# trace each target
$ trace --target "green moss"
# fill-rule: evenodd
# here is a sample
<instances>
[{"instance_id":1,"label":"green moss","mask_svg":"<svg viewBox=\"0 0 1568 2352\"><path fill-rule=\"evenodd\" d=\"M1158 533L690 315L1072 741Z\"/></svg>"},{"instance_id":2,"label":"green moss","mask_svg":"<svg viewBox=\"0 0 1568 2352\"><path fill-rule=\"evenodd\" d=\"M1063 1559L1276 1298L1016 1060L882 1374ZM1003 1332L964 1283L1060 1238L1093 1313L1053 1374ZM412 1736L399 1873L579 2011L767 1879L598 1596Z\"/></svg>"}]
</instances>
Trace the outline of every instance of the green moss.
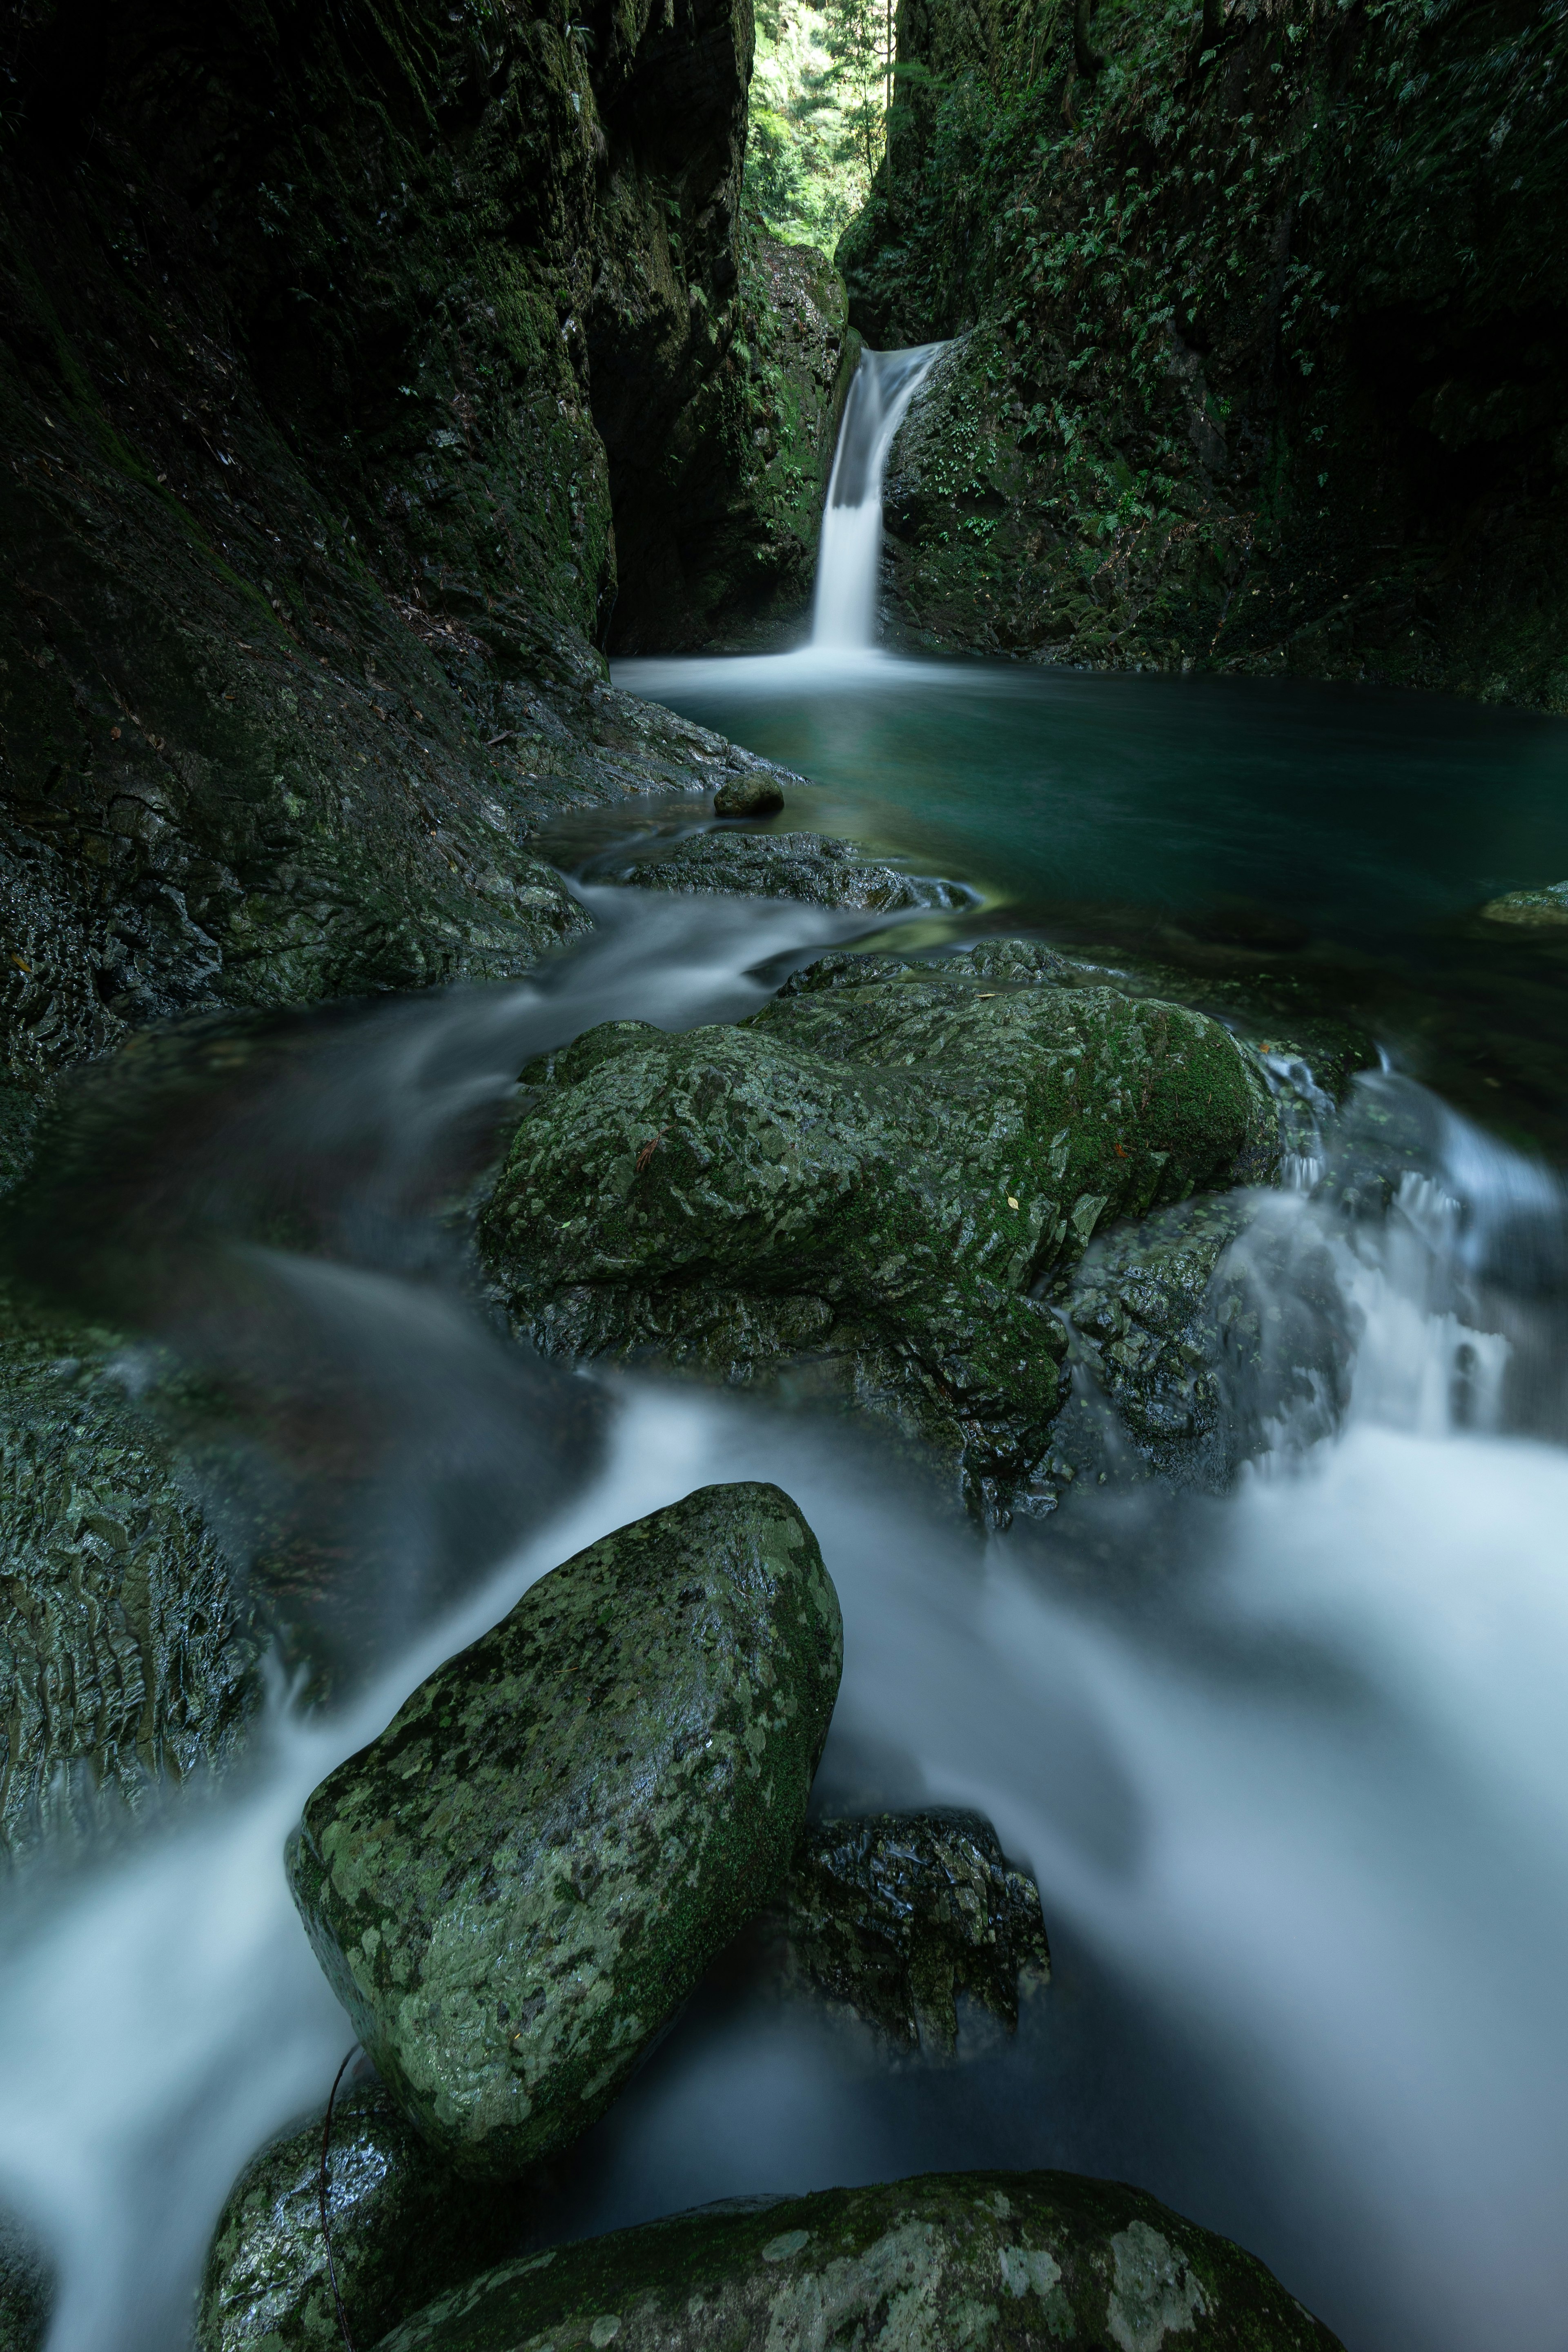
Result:
<instances>
[{"instance_id":1,"label":"green moss","mask_svg":"<svg viewBox=\"0 0 1568 2352\"><path fill-rule=\"evenodd\" d=\"M851 2342L869 2352L952 2352L960 2346L1016 2352L1065 2341L1137 2347L1141 2352L1334 2352L1336 2341L1254 2258L1131 2188L1057 2173L972 2172L782 2200L750 2213L709 2210L518 2259L449 2294L385 2338L380 2352L587 2352L614 2342L621 2352L694 2352L721 2346Z\"/></svg>"},{"instance_id":2,"label":"green moss","mask_svg":"<svg viewBox=\"0 0 1568 2352\"><path fill-rule=\"evenodd\" d=\"M889 151L868 207L839 246L855 320L875 342L901 343L976 328L904 435L894 466L899 602L914 637L1106 665L1289 670L1445 687L1561 709L1568 579L1561 556L1568 484L1561 463L1568 337L1568 178L1547 93L1563 64L1568 14L1557 4L1522 22L1504 7L1389 0L1360 11L1308 11L1295 23L1249 8L1230 11L1216 49L1197 51L1190 11L1155 0L1123 0L1095 17L1104 69L1080 76L1066 10L1016 16L964 0L903 0L900 54L923 69L890 116Z\"/></svg>"},{"instance_id":3,"label":"green moss","mask_svg":"<svg viewBox=\"0 0 1568 2352\"><path fill-rule=\"evenodd\" d=\"M541 1067L481 1229L481 1246L521 1326L548 1350L659 1357L742 1382L776 1379L784 1363L816 1364L818 1380L956 1462L971 1506L990 1515L1040 1459L1061 1397L1062 1327L1037 1296L1075 1262L1099 1224L1268 1167L1274 1111L1247 1055L1218 1024L1173 1004L1058 985L1059 959L1013 947L1023 984L988 986L984 955L883 979L824 968L824 985L786 994L739 1029L701 1029L673 1039L631 1021L598 1028Z\"/></svg>"},{"instance_id":4,"label":"green moss","mask_svg":"<svg viewBox=\"0 0 1568 2352\"><path fill-rule=\"evenodd\" d=\"M460 2170L503 2178L578 2135L602 2113L717 1952L782 1880L800 1827L842 1670L838 1605L809 1528L775 1486L710 1486L605 1538L537 1582L501 1624L421 1685L381 1738L318 1788L289 1851L291 1884L320 1958L380 2073L432 2145Z\"/></svg>"}]
</instances>

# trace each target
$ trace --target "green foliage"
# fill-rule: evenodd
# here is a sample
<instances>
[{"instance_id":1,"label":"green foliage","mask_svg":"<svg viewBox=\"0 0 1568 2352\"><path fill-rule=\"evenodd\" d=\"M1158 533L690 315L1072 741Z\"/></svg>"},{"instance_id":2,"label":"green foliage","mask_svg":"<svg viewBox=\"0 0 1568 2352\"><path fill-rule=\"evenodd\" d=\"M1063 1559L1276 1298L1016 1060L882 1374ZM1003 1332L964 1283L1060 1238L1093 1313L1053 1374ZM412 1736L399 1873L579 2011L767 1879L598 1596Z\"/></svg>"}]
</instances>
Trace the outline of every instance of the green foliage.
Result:
<instances>
[{"instance_id":1,"label":"green foliage","mask_svg":"<svg viewBox=\"0 0 1568 2352\"><path fill-rule=\"evenodd\" d=\"M777 237L829 249L864 203L883 150L893 38L890 0L776 0L759 9L744 184L745 195L754 215Z\"/></svg>"}]
</instances>

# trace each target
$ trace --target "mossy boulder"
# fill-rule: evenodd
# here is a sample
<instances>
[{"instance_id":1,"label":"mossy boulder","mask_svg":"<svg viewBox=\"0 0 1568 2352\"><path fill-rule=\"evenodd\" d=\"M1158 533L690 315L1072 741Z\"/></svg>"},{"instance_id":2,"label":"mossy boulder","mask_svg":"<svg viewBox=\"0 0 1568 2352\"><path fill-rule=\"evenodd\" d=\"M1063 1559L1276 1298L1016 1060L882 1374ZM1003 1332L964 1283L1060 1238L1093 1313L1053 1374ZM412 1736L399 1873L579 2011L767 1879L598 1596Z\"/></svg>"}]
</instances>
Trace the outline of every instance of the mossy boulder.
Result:
<instances>
[{"instance_id":1,"label":"mossy boulder","mask_svg":"<svg viewBox=\"0 0 1568 2352\"><path fill-rule=\"evenodd\" d=\"M703 2210L512 2261L444 2296L384 2338L379 2352L711 2352L719 2346L791 2352L852 2343L859 2352L953 2352L962 2346L998 2352L1040 2352L1063 2341L1148 2352L1334 2352L1337 2342L1254 2257L1131 2187L1058 2173L969 2172L783 2200L749 2211Z\"/></svg>"},{"instance_id":2,"label":"mossy boulder","mask_svg":"<svg viewBox=\"0 0 1568 2352\"><path fill-rule=\"evenodd\" d=\"M1481 917L1489 921L1525 929L1552 929L1568 926L1568 881L1534 889L1521 889L1494 898L1480 908Z\"/></svg>"},{"instance_id":3,"label":"mossy boulder","mask_svg":"<svg viewBox=\"0 0 1568 2352\"><path fill-rule=\"evenodd\" d=\"M972 1507L996 1515L1044 1455L1062 1398L1066 1330L1039 1295L1059 1282L1102 1224L1271 1170L1278 1122L1255 1061L1217 1022L1177 1005L1059 982L1060 959L1016 946L1013 960L1029 978L989 986L979 957L855 982L828 958L820 987L799 986L743 1024L669 1036L635 1021L603 1025L529 1070L517 1134L480 1225L480 1246L518 1323L545 1351L664 1360L745 1385L804 1365L817 1391L872 1412L955 1465Z\"/></svg>"},{"instance_id":4,"label":"mossy boulder","mask_svg":"<svg viewBox=\"0 0 1568 2352\"><path fill-rule=\"evenodd\" d=\"M577 2135L601 2114L718 1950L773 1894L788 1867L837 1689L842 1657L838 1605L810 1529L789 1498L771 1485L709 1486L604 1538L538 1581L500 1624L420 1685L379 1739L343 1764L312 1794L289 1851L289 1880L316 1950L383 2078L437 2150L466 2173L504 2178Z\"/></svg>"},{"instance_id":5,"label":"mossy boulder","mask_svg":"<svg viewBox=\"0 0 1568 2352\"><path fill-rule=\"evenodd\" d=\"M260 1699L260 1633L171 1440L133 1404L116 1371L123 1345L115 1334L36 1307L7 1291L0 1295L6 1328L0 1348L0 1849L20 1855L40 1842L91 1838L118 1815L141 1811L160 1783L222 1770L233 1760Z\"/></svg>"},{"instance_id":6,"label":"mossy boulder","mask_svg":"<svg viewBox=\"0 0 1568 2352\"><path fill-rule=\"evenodd\" d=\"M910 876L880 861L868 858L851 844L813 832L791 832L770 834L709 833L679 844L672 851L624 866L614 878L647 887L685 892L721 892L795 898L819 906L878 911L952 908L973 903L973 894L963 886L931 877Z\"/></svg>"},{"instance_id":7,"label":"mossy boulder","mask_svg":"<svg viewBox=\"0 0 1568 2352\"><path fill-rule=\"evenodd\" d=\"M1017 2025L1019 1988L1030 1993L1049 1981L1050 1958L1038 1892L1032 1880L1005 1863L993 1825L979 1814L958 1810L814 1820L806 1829L772 1924L782 1948L786 1981L815 1992L870 2025L897 2049L951 2056L958 2043L957 1995L967 1994L1010 2031Z\"/></svg>"},{"instance_id":8,"label":"mossy boulder","mask_svg":"<svg viewBox=\"0 0 1568 2352\"><path fill-rule=\"evenodd\" d=\"M374 2076L347 2084L334 2102L326 2162L328 2229L337 2290L353 2342L369 2346L391 2325L523 2239L527 2222L516 2184L488 2186L457 2180L409 2123ZM234 2185L216 2229L200 2290L195 2336L196 2352L340 2352L343 2341L321 2228L324 2109L276 2135L251 2160Z\"/></svg>"}]
</instances>

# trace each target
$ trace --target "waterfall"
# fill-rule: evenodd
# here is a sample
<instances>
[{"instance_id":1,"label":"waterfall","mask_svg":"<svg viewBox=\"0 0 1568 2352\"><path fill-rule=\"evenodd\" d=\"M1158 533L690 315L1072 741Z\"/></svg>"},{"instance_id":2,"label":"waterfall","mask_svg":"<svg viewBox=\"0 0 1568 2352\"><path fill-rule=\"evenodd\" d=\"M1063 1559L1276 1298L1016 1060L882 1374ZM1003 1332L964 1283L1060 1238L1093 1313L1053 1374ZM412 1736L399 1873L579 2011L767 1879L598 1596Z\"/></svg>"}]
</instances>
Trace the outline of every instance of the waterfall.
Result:
<instances>
[{"instance_id":1,"label":"waterfall","mask_svg":"<svg viewBox=\"0 0 1568 2352\"><path fill-rule=\"evenodd\" d=\"M884 469L893 439L917 391L944 344L933 344L884 352L864 350L848 394L830 478L820 537L811 642L816 650L859 651L874 645L877 589L882 541L882 488Z\"/></svg>"}]
</instances>

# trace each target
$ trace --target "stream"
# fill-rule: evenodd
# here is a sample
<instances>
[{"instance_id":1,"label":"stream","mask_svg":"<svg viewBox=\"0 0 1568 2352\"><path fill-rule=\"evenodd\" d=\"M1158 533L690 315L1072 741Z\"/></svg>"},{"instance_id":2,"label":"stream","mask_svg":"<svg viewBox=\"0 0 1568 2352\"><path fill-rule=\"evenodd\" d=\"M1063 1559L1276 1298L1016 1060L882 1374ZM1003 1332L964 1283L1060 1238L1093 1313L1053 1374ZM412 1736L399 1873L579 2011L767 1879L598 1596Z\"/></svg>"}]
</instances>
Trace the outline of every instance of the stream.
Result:
<instances>
[{"instance_id":1,"label":"stream","mask_svg":"<svg viewBox=\"0 0 1568 2352\"><path fill-rule=\"evenodd\" d=\"M1056 1973L1011 2040L968 2013L954 2066L887 2068L845 2035L721 1969L518 2226L521 2247L717 2200L963 2166L1058 2166L1131 2180L1250 2248L1356 2352L1557 2352L1567 2284L1568 2073L1559 1982L1568 1928L1568 1471L1565 949L1550 935L1489 936L1474 909L1495 891L1568 874L1568 733L1559 722L1369 693L921 661L869 651L846 621L812 649L771 659L626 665L616 677L811 778L773 829L808 825L973 887L980 907L889 933L926 946L1021 929L1100 957L1153 955L1205 984L1258 970L1370 1027L1384 1051L1321 1134L1317 1181L1268 1193L1235 1249L1276 1337L1256 1391L1235 1403L1265 1435L1227 1496L1114 1483L994 1538L933 1512L850 1425L645 1376L577 1377L503 1341L474 1295L456 1211L489 1158L523 1062L606 1018L681 1028L745 1016L793 971L868 924L799 903L678 898L596 883L595 872L707 820L703 803L584 814L552 845L597 920L592 936L519 985L206 1029L174 1071L109 1079L48 1213L26 1228L30 1270L239 1392L302 1522L329 1532L341 1567L331 1591L295 1600L249 1767L221 1792L182 1791L131 1839L15 1886L0 1954L0 2196L47 2234L62 2276L50 2352L169 2352L229 2183L265 2136L323 2099L352 2035L307 1946L281 1874L281 1842L321 1774L377 1733L411 1687L580 1545L710 1479L776 1479L805 1508L843 1601L847 1668L818 1791L824 1803L974 1805L1040 1885ZM1346 1171L1388 1170L1386 1213L1346 1213Z\"/></svg>"}]
</instances>

